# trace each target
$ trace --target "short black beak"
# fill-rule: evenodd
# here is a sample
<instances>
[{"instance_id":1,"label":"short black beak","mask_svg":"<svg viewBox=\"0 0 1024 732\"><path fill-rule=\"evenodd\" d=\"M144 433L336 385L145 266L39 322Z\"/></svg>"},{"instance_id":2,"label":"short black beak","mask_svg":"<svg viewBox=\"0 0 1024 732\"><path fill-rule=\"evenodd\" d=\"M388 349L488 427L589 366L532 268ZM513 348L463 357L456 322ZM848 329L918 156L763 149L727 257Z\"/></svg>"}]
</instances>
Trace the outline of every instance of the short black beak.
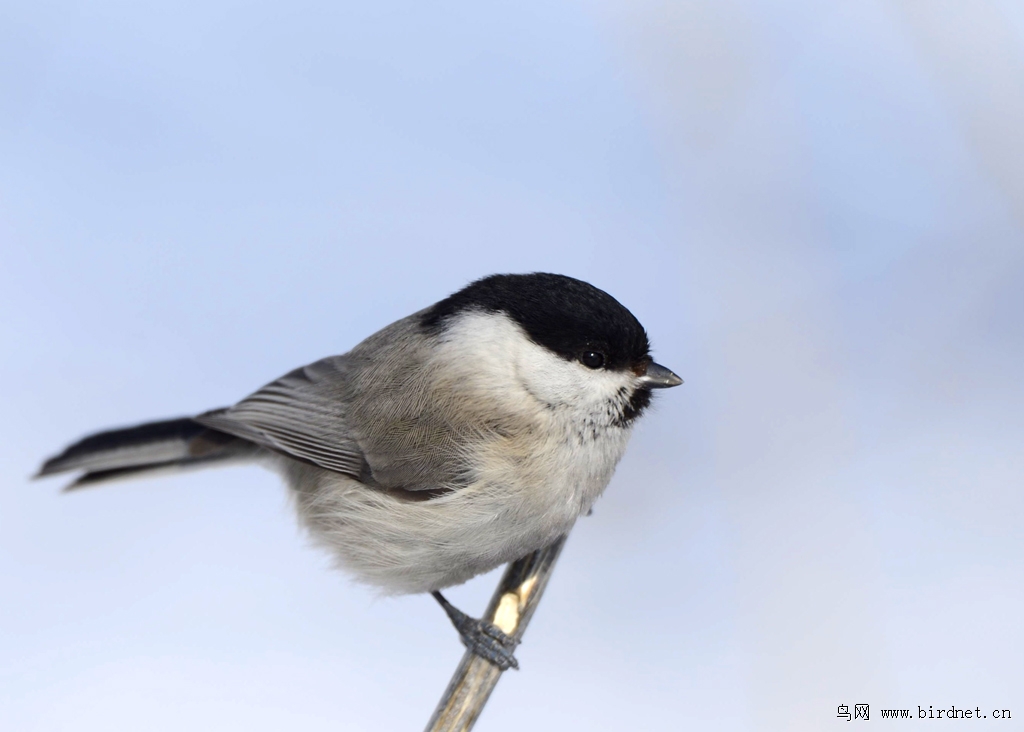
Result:
<instances>
[{"instance_id":1,"label":"short black beak","mask_svg":"<svg viewBox=\"0 0 1024 732\"><path fill-rule=\"evenodd\" d=\"M641 385L648 388L668 388L677 386L683 383L683 380L677 375L667 368L651 361L644 374L640 378Z\"/></svg>"}]
</instances>

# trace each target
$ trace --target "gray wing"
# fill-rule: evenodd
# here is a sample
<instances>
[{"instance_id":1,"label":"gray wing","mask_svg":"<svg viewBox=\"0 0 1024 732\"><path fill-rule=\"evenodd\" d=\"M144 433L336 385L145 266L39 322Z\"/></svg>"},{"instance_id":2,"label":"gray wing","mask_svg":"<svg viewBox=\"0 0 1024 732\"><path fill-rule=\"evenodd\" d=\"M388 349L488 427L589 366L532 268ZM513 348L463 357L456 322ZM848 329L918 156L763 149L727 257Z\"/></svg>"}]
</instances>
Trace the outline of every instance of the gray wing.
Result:
<instances>
[{"instance_id":1,"label":"gray wing","mask_svg":"<svg viewBox=\"0 0 1024 732\"><path fill-rule=\"evenodd\" d=\"M434 377L428 345L416 336L419 313L395 322L364 341L346 355L330 357L291 372L228 409L206 413L194 419L201 424L250 441L274 451L352 477L369 486L391 490L416 491L445 491L460 488L472 480L473 468L461 445L479 442L491 429L467 413L461 400L452 398L451 388Z\"/></svg>"},{"instance_id":2,"label":"gray wing","mask_svg":"<svg viewBox=\"0 0 1024 732\"><path fill-rule=\"evenodd\" d=\"M199 415L194 420L203 425L247 440L274 451L365 482L372 482L371 472L363 452L352 433L350 422L351 381L346 355L324 359L295 370L262 388L232 407Z\"/></svg>"}]
</instances>

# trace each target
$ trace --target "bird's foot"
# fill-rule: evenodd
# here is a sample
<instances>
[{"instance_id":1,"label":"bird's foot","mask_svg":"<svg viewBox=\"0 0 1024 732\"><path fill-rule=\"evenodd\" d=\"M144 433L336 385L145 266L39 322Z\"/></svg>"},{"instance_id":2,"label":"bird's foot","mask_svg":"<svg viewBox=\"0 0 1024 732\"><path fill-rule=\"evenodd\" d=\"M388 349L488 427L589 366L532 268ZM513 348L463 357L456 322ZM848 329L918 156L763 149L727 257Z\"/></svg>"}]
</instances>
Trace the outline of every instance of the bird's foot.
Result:
<instances>
[{"instance_id":1,"label":"bird's foot","mask_svg":"<svg viewBox=\"0 0 1024 732\"><path fill-rule=\"evenodd\" d=\"M491 623L470 617L450 604L438 591L431 593L445 611L459 634L462 642L472 653L491 662L503 671L513 668L518 670L519 666L513 654L519 641Z\"/></svg>"}]
</instances>

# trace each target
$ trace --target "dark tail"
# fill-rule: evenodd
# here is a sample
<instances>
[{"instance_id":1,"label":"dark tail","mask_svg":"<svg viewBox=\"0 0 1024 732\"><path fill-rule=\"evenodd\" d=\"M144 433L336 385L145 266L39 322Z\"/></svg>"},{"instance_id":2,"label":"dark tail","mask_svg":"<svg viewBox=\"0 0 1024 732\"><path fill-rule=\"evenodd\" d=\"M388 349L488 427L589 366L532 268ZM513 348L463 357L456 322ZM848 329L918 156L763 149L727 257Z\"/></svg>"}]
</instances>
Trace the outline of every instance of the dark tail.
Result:
<instances>
[{"instance_id":1,"label":"dark tail","mask_svg":"<svg viewBox=\"0 0 1024 732\"><path fill-rule=\"evenodd\" d=\"M255 456L261 451L254 443L202 426L190 418L180 418L98 433L84 438L68 447L60 454L46 461L38 472L37 477L78 470L84 471L66 490L79 488L110 480L172 469L203 466L209 464Z\"/></svg>"}]
</instances>

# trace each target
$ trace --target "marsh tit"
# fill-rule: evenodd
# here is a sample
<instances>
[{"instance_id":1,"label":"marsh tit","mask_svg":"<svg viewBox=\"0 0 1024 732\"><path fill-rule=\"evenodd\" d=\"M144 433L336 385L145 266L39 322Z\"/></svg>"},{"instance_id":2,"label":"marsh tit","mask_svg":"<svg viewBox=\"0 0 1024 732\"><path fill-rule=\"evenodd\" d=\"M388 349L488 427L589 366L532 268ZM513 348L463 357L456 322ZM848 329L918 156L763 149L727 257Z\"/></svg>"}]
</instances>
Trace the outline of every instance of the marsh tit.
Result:
<instances>
[{"instance_id":1,"label":"marsh tit","mask_svg":"<svg viewBox=\"0 0 1024 732\"><path fill-rule=\"evenodd\" d=\"M431 592L447 611L468 648L504 668L515 666L514 641L493 626L467 617L447 603L439 591L542 548L568 532L605 489L625 449L634 423L650 402L652 390L680 385L681 378L651 360L647 333L635 317L610 295L578 279L552 274L491 275L375 333L344 355L329 357L290 372L232 406L193 416L98 433L80 440L44 464L38 475L82 471L69 489L172 469L254 460L278 471L289 485L302 525L357 579L391 594Z\"/></svg>"}]
</instances>

